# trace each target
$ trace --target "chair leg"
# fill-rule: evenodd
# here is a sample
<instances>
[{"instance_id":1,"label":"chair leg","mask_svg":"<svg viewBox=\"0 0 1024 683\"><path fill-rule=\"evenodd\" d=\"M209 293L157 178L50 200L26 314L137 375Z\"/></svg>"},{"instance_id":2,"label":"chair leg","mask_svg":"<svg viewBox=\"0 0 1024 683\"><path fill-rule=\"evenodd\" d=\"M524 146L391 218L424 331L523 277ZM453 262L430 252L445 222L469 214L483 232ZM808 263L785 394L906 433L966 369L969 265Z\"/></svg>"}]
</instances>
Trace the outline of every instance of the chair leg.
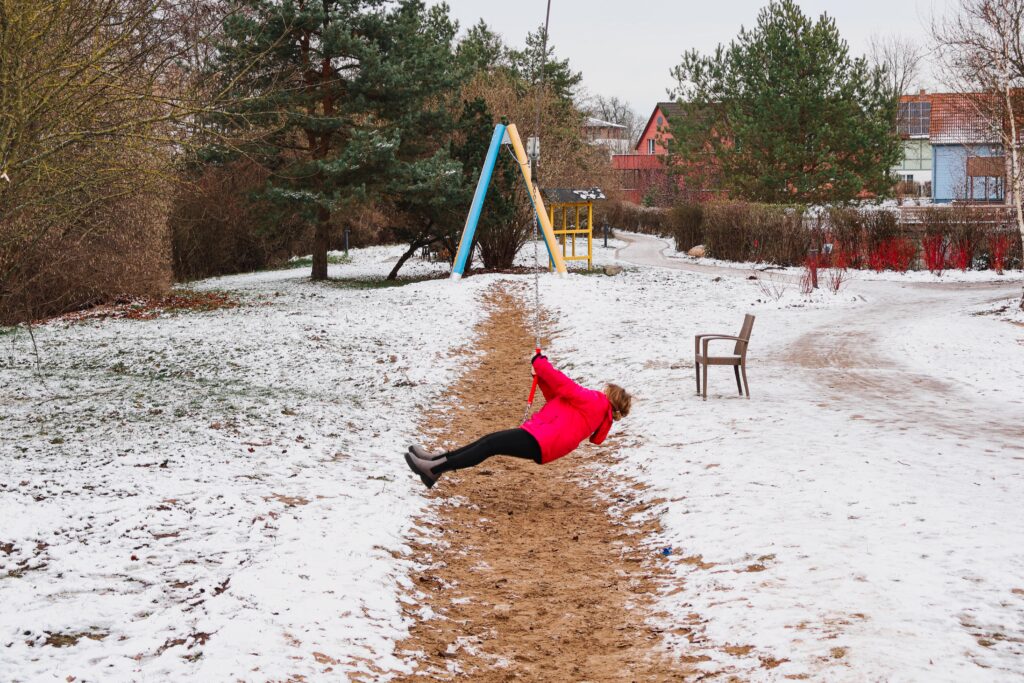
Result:
<instances>
[{"instance_id":1,"label":"chair leg","mask_svg":"<svg viewBox=\"0 0 1024 683\"><path fill-rule=\"evenodd\" d=\"M740 377L739 365L734 365L734 371L735 379L737 384L739 395L742 396L744 392Z\"/></svg>"},{"instance_id":2,"label":"chair leg","mask_svg":"<svg viewBox=\"0 0 1024 683\"><path fill-rule=\"evenodd\" d=\"M708 370L708 366L705 362L703 365L703 400L706 401L707 397Z\"/></svg>"},{"instance_id":3,"label":"chair leg","mask_svg":"<svg viewBox=\"0 0 1024 683\"><path fill-rule=\"evenodd\" d=\"M701 365L695 358L694 366L695 370L696 384L696 391L698 395L701 393L701 382L700 375L701 369Z\"/></svg>"},{"instance_id":4,"label":"chair leg","mask_svg":"<svg viewBox=\"0 0 1024 683\"><path fill-rule=\"evenodd\" d=\"M742 375L743 383L746 389L746 398L749 399L750 397L749 384L746 373L745 366L744 362L740 367Z\"/></svg>"}]
</instances>

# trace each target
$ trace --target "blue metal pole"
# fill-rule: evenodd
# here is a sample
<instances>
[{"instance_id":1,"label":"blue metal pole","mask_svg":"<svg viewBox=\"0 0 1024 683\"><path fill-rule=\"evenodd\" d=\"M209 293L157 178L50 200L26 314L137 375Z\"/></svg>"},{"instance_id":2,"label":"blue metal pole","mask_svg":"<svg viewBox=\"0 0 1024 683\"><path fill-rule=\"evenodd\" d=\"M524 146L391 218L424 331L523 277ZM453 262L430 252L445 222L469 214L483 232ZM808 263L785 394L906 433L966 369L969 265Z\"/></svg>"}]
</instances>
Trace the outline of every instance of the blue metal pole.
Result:
<instances>
[{"instance_id":1,"label":"blue metal pole","mask_svg":"<svg viewBox=\"0 0 1024 683\"><path fill-rule=\"evenodd\" d=\"M451 279L458 280L463 276L473 242L475 232L483 207L485 198L505 133L506 128L505 124L498 124L495 128L485 159L467 218L457 254L454 261Z\"/></svg>"}]
</instances>

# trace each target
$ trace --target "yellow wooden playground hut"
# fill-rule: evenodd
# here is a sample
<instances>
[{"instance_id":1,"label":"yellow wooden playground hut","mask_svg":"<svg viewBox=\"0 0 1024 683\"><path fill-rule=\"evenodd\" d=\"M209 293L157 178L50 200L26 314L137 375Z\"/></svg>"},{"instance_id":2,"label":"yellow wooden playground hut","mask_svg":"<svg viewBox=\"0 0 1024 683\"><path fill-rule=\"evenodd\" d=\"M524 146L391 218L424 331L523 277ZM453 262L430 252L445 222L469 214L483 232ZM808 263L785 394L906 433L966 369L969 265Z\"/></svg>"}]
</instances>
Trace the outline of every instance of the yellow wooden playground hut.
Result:
<instances>
[{"instance_id":1,"label":"yellow wooden playground hut","mask_svg":"<svg viewBox=\"0 0 1024 683\"><path fill-rule=\"evenodd\" d=\"M602 201L607 198L601 189L596 187L587 189L543 189L542 193L554 234L561 246L561 254L564 261L587 261L588 270L592 267L593 255L593 201ZM586 253L577 254L576 240L586 235Z\"/></svg>"}]
</instances>

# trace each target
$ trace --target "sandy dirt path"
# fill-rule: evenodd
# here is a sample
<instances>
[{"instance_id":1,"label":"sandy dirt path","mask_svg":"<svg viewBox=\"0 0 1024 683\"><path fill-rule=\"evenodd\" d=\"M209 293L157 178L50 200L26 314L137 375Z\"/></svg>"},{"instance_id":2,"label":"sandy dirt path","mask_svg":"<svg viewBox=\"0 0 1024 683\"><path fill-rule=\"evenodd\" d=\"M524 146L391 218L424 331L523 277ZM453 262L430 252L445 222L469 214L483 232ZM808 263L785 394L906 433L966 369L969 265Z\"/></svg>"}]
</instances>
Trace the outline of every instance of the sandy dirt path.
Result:
<instances>
[{"instance_id":1,"label":"sandy dirt path","mask_svg":"<svg viewBox=\"0 0 1024 683\"><path fill-rule=\"evenodd\" d=\"M648 622L656 591L669 579L659 554L642 546L642 536L659 532L653 521L644 526L627 521L635 510L626 499L615 496L611 482L592 481L594 470L584 465L608 457L614 437L601 448L585 446L572 455L542 467L517 459L496 457L474 469L445 475L431 492L439 502L438 523L424 523L426 537L413 540L412 547L428 568L413 577L435 618L418 620L398 649L416 669L414 674L396 680L549 681L679 681L688 673L659 650L660 635ZM487 351L441 401L452 409L423 427L430 441L451 446L520 422L530 381L527 364L532 343L527 314L514 293L498 289L487 298L492 312L481 326L478 348Z\"/></svg>"}]
</instances>

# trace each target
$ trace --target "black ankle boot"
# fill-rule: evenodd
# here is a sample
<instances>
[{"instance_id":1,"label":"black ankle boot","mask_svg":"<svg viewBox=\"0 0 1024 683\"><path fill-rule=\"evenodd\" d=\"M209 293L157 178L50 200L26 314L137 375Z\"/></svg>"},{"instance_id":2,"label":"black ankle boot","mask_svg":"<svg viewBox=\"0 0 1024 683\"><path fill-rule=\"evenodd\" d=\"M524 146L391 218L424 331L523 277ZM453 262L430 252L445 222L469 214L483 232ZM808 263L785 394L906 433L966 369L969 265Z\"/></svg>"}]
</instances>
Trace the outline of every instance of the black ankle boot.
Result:
<instances>
[{"instance_id":1,"label":"black ankle boot","mask_svg":"<svg viewBox=\"0 0 1024 683\"><path fill-rule=\"evenodd\" d=\"M431 467L436 464L432 461L421 458L416 455L415 456L411 448L405 455L406 462L414 473L420 476L422 482L428 489L432 487L440 475L432 472Z\"/></svg>"},{"instance_id":2,"label":"black ankle boot","mask_svg":"<svg viewBox=\"0 0 1024 683\"><path fill-rule=\"evenodd\" d=\"M429 461L435 461L443 459L446 453L431 454L419 445L413 445L409 447L409 451L419 459Z\"/></svg>"}]
</instances>

